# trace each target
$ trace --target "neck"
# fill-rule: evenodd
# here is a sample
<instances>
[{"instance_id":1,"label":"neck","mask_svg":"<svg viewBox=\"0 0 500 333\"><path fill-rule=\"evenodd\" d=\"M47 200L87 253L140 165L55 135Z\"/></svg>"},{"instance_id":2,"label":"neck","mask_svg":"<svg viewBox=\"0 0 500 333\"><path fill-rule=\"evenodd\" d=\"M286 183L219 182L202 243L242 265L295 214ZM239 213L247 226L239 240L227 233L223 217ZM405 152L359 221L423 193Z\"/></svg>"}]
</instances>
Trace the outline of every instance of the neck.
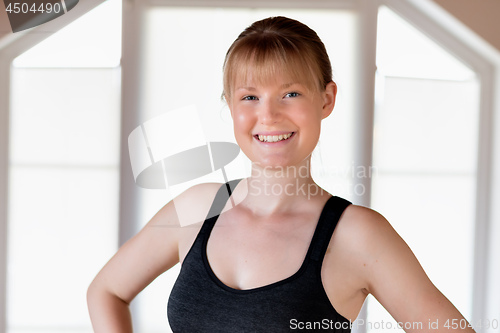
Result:
<instances>
[{"instance_id":1,"label":"neck","mask_svg":"<svg viewBox=\"0 0 500 333\"><path fill-rule=\"evenodd\" d=\"M247 180L247 195L246 200L248 204L257 215L268 215L285 211L290 212L296 207L302 206L305 200L310 200L318 196L326 195L326 192L315 183L311 176L311 169L310 156L298 165L282 167L274 167L258 165L257 163L252 163L251 175Z\"/></svg>"}]
</instances>

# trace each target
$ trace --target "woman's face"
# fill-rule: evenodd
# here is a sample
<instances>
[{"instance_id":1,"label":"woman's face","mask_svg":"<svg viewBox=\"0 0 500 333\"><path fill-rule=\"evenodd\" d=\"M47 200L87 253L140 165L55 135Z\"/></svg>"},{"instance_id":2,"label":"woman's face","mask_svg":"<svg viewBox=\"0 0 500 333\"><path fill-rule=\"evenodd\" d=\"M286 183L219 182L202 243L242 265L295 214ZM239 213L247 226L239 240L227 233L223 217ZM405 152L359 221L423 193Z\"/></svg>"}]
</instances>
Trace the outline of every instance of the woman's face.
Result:
<instances>
[{"instance_id":1,"label":"woman's face","mask_svg":"<svg viewBox=\"0 0 500 333\"><path fill-rule=\"evenodd\" d=\"M308 159L318 142L320 131L321 120L326 117L332 112L335 102L336 86L332 81L323 92L308 89L305 85L280 75L260 83L261 81L249 79L244 82L236 80L228 103L233 120L235 137L240 147L248 158L253 162L262 167L275 167L298 166Z\"/></svg>"}]
</instances>

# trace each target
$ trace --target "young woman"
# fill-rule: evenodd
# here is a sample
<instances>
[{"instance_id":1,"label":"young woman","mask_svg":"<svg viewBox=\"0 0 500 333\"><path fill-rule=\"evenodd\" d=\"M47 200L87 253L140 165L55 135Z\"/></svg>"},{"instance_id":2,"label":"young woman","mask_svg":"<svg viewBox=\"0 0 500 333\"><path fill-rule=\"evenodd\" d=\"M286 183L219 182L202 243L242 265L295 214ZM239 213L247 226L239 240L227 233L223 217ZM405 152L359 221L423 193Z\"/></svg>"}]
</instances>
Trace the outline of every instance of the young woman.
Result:
<instances>
[{"instance_id":1,"label":"young woman","mask_svg":"<svg viewBox=\"0 0 500 333\"><path fill-rule=\"evenodd\" d=\"M321 189L311 177L310 164L311 154L319 139L321 122L334 108L336 93L330 62L323 44L314 31L297 21L282 17L274 17L255 22L238 37L227 53L224 68L224 96L232 115L235 137L241 149L252 162L251 176L246 179L225 184L201 184L191 188L163 207L144 229L125 244L95 278L88 290L88 303L95 332L130 332L132 328L128 306L135 296L157 277L180 261L181 271L168 302L168 319L174 332L285 332L304 329L320 331L350 331L350 322L355 320L367 295L371 292L399 323L422 323L407 331L449 331L444 325L448 319L467 323L460 313L433 285L406 244L381 215L365 207L356 206ZM473 331L468 326L462 331Z\"/></svg>"}]
</instances>

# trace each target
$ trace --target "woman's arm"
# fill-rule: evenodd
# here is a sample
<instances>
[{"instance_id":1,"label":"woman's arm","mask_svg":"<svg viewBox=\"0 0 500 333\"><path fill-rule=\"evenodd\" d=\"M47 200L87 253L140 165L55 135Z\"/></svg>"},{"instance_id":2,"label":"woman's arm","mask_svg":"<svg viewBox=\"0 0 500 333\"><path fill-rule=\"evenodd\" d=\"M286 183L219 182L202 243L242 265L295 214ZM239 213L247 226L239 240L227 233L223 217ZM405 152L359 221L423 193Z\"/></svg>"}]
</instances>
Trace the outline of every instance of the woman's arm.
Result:
<instances>
[{"instance_id":1,"label":"woman's arm","mask_svg":"<svg viewBox=\"0 0 500 333\"><path fill-rule=\"evenodd\" d=\"M405 332L454 332L458 331L473 332L469 324L460 313L442 293L431 282L411 250L383 216L369 209L361 207L354 207L354 211L351 216L354 220L361 238L363 263L362 267L366 290L372 294L389 312L398 323L411 323L413 327ZM461 323L457 329L449 329L453 322ZM445 327L446 322L450 326Z\"/></svg>"},{"instance_id":2,"label":"woman's arm","mask_svg":"<svg viewBox=\"0 0 500 333\"><path fill-rule=\"evenodd\" d=\"M181 255L185 253L196 235L196 228L181 228L180 226L197 223L203 221L209 209L211 203L220 184L201 184L187 190L162 208L140 232L124 244L98 274L88 288L87 297L88 306L93 328L96 333L132 332L132 324L129 305L136 295L161 274L179 262L179 248L181 248ZM177 214L182 207L189 207L190 211L186 213ZM187 216L190 221L179 221L179 216Z\"/></svg>"}]
</instances>

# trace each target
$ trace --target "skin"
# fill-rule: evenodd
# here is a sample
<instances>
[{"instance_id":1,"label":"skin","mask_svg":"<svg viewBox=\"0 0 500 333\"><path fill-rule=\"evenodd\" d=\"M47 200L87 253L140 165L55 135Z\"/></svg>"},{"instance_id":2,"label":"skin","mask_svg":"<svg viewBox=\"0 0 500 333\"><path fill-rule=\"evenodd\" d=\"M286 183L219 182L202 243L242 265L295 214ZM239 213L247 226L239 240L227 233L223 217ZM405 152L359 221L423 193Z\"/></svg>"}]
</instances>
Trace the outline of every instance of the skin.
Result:
<instances>
[{"instance_id":1,"label":"skin","mask_svg":"<svg viewBox=\"0 0 500 333\"><path fill-rule=\"evenodd\" d=\"M311 177L310 166L311 154L319 139L321 120L330 115L335 105L336 85L331 81L323 91L312 90L286 77L278 76L264 83L236 81L230 96L226 96L233 120L235 136L240 147L252 162L251 176L238 184L232 195L236 204L233 208L229 201L219 218L207 244L207 253L211 268L220 280L228 286L237 289L251 289L285 279L295 273L301 265L306 253L322 208L331 195L319 187ZM449 319L464 320L461 314L435 287L426 275L412 252L383 216L368 208L350 205L341 217L332 237L324 260L321 274L325 290L333 306L341 315L353 321L357 316L366 297L371 292L398 322L423 322L422 328L408 331L429 331L428 322L439 320L440 326L431 332L449 332L443 325ZM95 332L132 332L128 306L135 296L159 275L177 263L183 261L192 244L207 213L220 184L201 184L191 188L164 206L138 234L126 243L98 274L88 289L88 305ZM295 133L288 140L275 144L259 142L255 134L276 132ZM283 172L285 167L302 173ZM271 188L282 189L281 193L271 192ZM307 194L298 190L302 187L307 189ZM192 202L198 202L194 210ZM470 328L462 330L472 332Z\"/></svg>"}]
</instances>

